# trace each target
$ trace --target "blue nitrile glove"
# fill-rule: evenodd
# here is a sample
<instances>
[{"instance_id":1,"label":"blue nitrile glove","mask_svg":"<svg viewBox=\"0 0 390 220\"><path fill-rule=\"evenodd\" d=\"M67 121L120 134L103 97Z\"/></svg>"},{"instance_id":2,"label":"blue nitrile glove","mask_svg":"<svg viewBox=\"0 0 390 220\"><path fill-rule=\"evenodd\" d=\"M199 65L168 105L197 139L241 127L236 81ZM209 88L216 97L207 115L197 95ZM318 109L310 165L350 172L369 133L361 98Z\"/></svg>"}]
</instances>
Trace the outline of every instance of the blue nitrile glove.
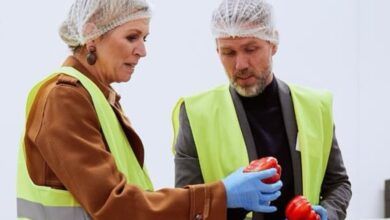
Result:
<instances>
[{"instance_id":1,"label":"blue nitrile glove","mask_svg":"<svg viewBox=\"0 0 390 220\"><path fill-rule=\"evenodd\" d=\"M243 173L243 166L222 180L225 186L227 197L227 208L243 208L250 211L269 213L274 212L278 209L274 206L270 206L270 202L278 198L281 194L280 190L282 186L282 182L279 180L277 183L269 184L264 183L260 180L268 178L276 174L276 169L273 168L257 172L253 172Z\"/></svg>"},{"instance_id":2,"label":"blue nitrile glove","mask_svg":"<svg viewBox=\"0 0 390 220\"><path fill-rule=\"evenodd\" d=\"M328 219L327 210L323 207L319 205L312 205L312 209L318 214L320 215L321 219L322 220L326 220Z\"/></svg>"}]
</instances>

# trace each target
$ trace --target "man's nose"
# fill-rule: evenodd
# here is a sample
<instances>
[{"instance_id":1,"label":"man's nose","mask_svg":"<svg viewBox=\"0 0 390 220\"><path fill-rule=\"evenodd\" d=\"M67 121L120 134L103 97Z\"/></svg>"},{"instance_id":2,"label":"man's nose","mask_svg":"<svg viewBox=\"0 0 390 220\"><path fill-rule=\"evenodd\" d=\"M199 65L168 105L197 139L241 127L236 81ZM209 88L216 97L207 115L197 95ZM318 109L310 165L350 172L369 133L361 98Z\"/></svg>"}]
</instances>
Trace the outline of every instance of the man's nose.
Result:
<instances>
[{"instance_id":1,"label":"man's nose","mask_svg":"<svg viewBox=\"0 0 390 220\"><path fill-rule=\"evenodd\" d=\"M236 58L236 64L235 66L236 70L243 70L248 68L249 66L249 61L247 57L243 55L238 55Z\"/></svg>"}]
</instances>

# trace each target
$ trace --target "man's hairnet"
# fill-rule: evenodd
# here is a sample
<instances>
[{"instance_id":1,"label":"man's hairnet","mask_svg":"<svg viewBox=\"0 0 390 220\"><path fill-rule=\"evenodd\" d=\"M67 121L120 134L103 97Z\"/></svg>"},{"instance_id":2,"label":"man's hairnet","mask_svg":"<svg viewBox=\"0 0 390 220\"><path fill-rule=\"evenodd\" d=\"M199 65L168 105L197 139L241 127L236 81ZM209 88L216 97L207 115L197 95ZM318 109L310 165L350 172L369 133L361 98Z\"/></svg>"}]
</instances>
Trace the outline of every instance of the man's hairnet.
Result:
<instances>
[{"instance_id":1,"label":"man's hairnet","mask_svg":"<svg viewBox=\"0 0 390 220\"><path fill-rule=\"evenodd\" d=\"M144 18L150 18L151 14L151 10L149 4L144 0L75 0L70 10L67 18L60 27L59 34L65 43L72 47L76 47L80 45L84 45L88 40L92 40L113 29L116 27L129 21Z\"/></svg>"},{"instance_id":2,"label":"man's hairnet","mask_svg":"<svg viewBox=\"0 0 390 220\"><path fill-rule=\"evenodd\" d=\"M272 42L276 45L279 43L278 34L275 28L272 6L264 0L224 0L213 13L211 25L212 33L215 38L238 37L256 37L260 39Z\"/></svg>"}]
</instances>

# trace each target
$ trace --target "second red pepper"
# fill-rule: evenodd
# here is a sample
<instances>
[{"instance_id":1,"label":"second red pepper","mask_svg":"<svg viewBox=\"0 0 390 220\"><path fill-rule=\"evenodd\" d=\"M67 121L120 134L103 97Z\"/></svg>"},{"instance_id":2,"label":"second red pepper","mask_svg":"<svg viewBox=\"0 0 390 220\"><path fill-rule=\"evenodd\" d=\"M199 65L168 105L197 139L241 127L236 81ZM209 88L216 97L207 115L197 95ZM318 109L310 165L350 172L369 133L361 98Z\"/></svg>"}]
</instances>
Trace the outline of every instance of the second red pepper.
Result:
<instances>
[{"instance_id":1,"label":"second red pepper","mask_svg":"<svg viewBox=\"0 0 390 220\"><path fill-rule=\"evenodd\" d=\"M319 215L313 210L309 201L303 196L298 196L294 197L288 204L285 211L286 218L289 220L319 220L321 219Z\"/></svg>"}]
</instances>

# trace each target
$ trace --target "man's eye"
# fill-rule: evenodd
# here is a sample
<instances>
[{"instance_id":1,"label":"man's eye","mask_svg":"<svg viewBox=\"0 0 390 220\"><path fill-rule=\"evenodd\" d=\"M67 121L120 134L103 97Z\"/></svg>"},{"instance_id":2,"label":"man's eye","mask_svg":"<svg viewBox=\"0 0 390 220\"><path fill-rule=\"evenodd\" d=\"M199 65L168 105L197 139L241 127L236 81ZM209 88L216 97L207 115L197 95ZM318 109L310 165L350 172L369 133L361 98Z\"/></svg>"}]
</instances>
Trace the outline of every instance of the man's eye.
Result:
<instances>
[{"instance_id":1,"label":"man's eye","mask_svg":"<svg viewBox=\"0 0 390 220\"><path fill-rule=\"evenodd\" d=\"M233 51L222 51L222 55L228 56L232 56L236 53Z\"/></svg>"},{"instance_id":2,"label":"man's eye","mask_svg":"<svg viewBox=\"0 0 390 220\"><path fill-rule=\"evenodd\" d=\"M253 47L249 47L251 48L246 48L246 51L249 52L253 52L257 50L257 48Z\"/></svg>"}]
</instances>

